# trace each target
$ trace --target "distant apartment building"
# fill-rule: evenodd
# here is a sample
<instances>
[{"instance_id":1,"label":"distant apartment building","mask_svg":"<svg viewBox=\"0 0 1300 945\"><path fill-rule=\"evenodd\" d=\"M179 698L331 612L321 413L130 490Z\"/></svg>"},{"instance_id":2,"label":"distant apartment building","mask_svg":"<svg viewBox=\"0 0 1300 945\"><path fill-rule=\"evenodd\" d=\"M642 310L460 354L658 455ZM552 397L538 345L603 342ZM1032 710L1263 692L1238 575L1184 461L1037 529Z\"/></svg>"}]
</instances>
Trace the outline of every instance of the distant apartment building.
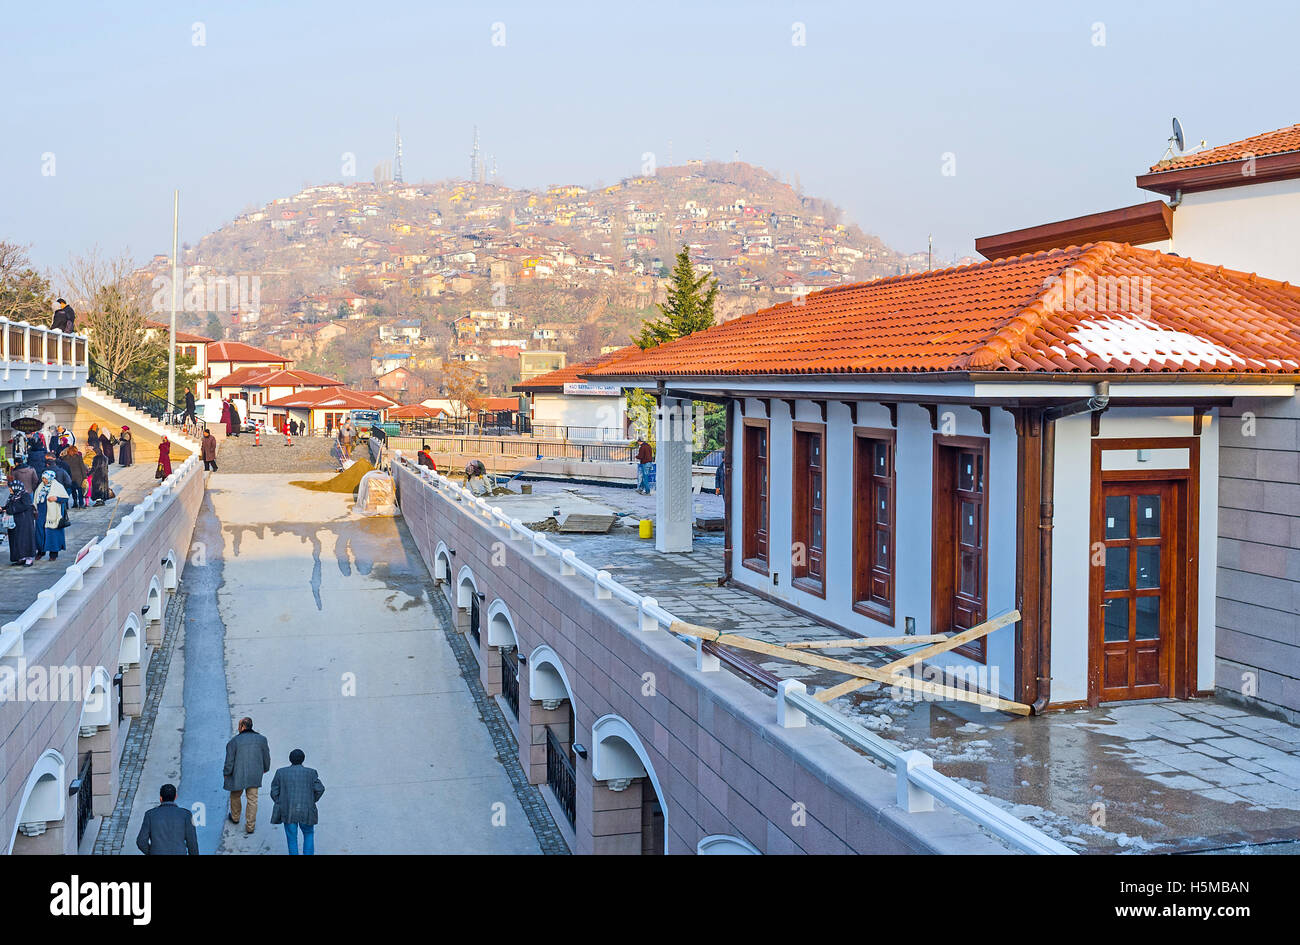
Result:
<instances>
[{"instance_id":1,"label":"distant apartment building","mask_svg":"<svg viewBox=\"0 0 1300 945\"><path fill-rule=\"evenodd\" d=\"M538 350L520 352L519 368L521 383L525 383L537 376L561 369L566 365L566 353L561 351Z\"/></svg>"},{"instance_id":2,"label":"distant apartment building","mask_svg":"<svg viewBox=\"0 0 1300 945\"><path fill-rule=\"evenodd\" d=\"M415 344L420 341L422 333L422 323L418 320L404 320L393 324L381 325L378 330L378 336L380 341L387 344L403 343L408 344Z\"/></svg>"}]
</instances>

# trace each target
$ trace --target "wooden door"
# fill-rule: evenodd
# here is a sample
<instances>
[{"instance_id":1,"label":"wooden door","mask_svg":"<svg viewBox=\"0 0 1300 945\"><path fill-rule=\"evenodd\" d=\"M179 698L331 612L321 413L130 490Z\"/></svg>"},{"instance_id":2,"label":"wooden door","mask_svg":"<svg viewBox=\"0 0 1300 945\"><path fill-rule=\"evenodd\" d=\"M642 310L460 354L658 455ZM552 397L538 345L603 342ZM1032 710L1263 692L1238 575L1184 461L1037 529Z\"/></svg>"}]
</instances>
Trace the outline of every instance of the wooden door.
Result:
<instances>
[{"instance_id":1,"label":"wooden door","mask_svg":"<svg viewBox=\"0 0 1300 945\"><path fill-rule=\"evenodd\" d=\"M1177 643L1176 620L1180 610L1175 572L1181 553L1177 484L1171 481L1150 479L1135 481L1108 481L1103 484L1096 532L1105 554L1094 544L1092 602L1096 618L1092 622L1092 667L1096 699L1108 701L1163 697L1170 695L1172 656Z\"/></svg>"}]
</instances>

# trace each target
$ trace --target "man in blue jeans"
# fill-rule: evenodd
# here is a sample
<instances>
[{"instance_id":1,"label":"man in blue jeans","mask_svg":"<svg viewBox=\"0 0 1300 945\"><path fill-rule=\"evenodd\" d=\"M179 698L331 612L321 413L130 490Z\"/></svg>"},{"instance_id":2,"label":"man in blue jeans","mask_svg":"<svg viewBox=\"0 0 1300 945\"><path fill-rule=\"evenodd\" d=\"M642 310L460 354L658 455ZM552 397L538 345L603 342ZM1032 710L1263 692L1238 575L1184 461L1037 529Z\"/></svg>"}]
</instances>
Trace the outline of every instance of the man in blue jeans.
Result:
<instances>
[{"instance_id":1,"label":"man in blue jeans","mask_svg":"<svg viewBox=\"0 0 1300 945\"><path fill-rule=\"evenodd\" d=\"M289 755L290 765L278 769L273 778L270 794L274 804L271 823L283 823L290 855L298 855L298 831L300 826L303 834L302 854L314 855L314 828L318 821L317 802L325 790L316 770L304 766L305 753L296 747Z\"/></svg>"},{"instance_id":2,"label":"man in blue jeans","mask_svg":"<svg viewBox=\"0 0 1300 945\"><path fill-rule=\"evenodd\" d=\"M636 453L636 460L638 464L638 482L637 491L642 494L650 495L650 476L654 458L654 448L643 438L639 443Z\"/></svg>"}]
</instances>

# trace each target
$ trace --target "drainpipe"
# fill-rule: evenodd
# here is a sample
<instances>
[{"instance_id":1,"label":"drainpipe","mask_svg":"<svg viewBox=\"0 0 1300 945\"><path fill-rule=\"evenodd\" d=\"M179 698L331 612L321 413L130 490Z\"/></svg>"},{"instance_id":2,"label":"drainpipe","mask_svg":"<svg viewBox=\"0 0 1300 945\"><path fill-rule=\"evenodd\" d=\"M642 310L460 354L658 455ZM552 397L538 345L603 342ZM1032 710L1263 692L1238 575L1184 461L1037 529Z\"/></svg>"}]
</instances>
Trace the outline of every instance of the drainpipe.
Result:
<instances>
[{"instance_id":1,"label":"drainpipe","mask_svg":"<svg viewBox=\"0 0 1300 945\"><path fill-rule=\"evenodd\" d=\"M718 581L719 586L726 586L730 581L732 574L733 536L732 521L732 474L734 470L733 464L733 433L735 400L728 398L725 408L724 462L729 466L723 479L724 517L724 568L722 577Z\"/></svg>"},{"instance_id":2,"label":"drainpipe","mask_svg":"<svg viewBox=\"0 0 1300 945\"><path fill-rule=\"evenodd\" d=\"M1054 503L1055 426L1058 419L1105 409L1109 402L1109 381L1098 382L1094 395L1086 399L1046 409L1042 413L1040 509L1040 528L1039 608L1037 697L1032 706L1034 714L1040 714L1050 702L1051 670L1051 634Z\"/></svg>"}]
</instances>

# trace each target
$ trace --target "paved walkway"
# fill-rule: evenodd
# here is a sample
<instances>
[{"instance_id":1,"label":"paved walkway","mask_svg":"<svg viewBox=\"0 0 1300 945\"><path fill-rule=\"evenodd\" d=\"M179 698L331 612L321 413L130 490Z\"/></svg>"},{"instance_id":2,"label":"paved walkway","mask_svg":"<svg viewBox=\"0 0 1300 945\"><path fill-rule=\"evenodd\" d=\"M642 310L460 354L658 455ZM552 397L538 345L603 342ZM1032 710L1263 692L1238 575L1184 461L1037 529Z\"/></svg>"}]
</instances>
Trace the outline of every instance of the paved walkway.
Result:
<instances>
[{"instance_id":1,"label":"paved walkway","mask_svg":"<svg viewBox=\"0 0 1300 945\"><path fill-rule=\"evenodd\" d=\"M539 853L539 843L468 688L428 594L429 576L401 520L352 514L350 496L291 487L281 475L231 475L223 472L212 475L190 558L200 548L208 563L188 566L183 580L188 597L185 632L167 680L124 851L130 854L142 812L154 804L157 782L179 779L182 803L204 805L199 834L203 853L286 853L282 830L271 825L270 774L264 782L254 835L223 820L226 797L220 786L224 744L239 717L249 715L271 744L272 770L287 763L289 750L301 747L326 786L317 833L319 853Z\"/></svg>"},{"instance_id":2,"label":"paved walkway","mask_svg":"<svg viewBox=\"0 0 1300 945\"><path fill-rule=\"evenodd\" d=\"M29 567L9 567L9 549L6 537L0 544L0 567L4 567L4 593L0 595L0 625L13 620L35 601L39 592L49 588L63 576L67 567L75 562L78 551L93 538L101 536L130 512L134 506L158 484L153 476L155 463L135 463L131 467L110 466L110 480L118 498L97 507L89 504L85 509L73 509L68 513L71 523L66 532L67 549L52 563L47 557ZM8 499L8 487L0 484L0 505Z\"/></svg>"}]
</instances>

